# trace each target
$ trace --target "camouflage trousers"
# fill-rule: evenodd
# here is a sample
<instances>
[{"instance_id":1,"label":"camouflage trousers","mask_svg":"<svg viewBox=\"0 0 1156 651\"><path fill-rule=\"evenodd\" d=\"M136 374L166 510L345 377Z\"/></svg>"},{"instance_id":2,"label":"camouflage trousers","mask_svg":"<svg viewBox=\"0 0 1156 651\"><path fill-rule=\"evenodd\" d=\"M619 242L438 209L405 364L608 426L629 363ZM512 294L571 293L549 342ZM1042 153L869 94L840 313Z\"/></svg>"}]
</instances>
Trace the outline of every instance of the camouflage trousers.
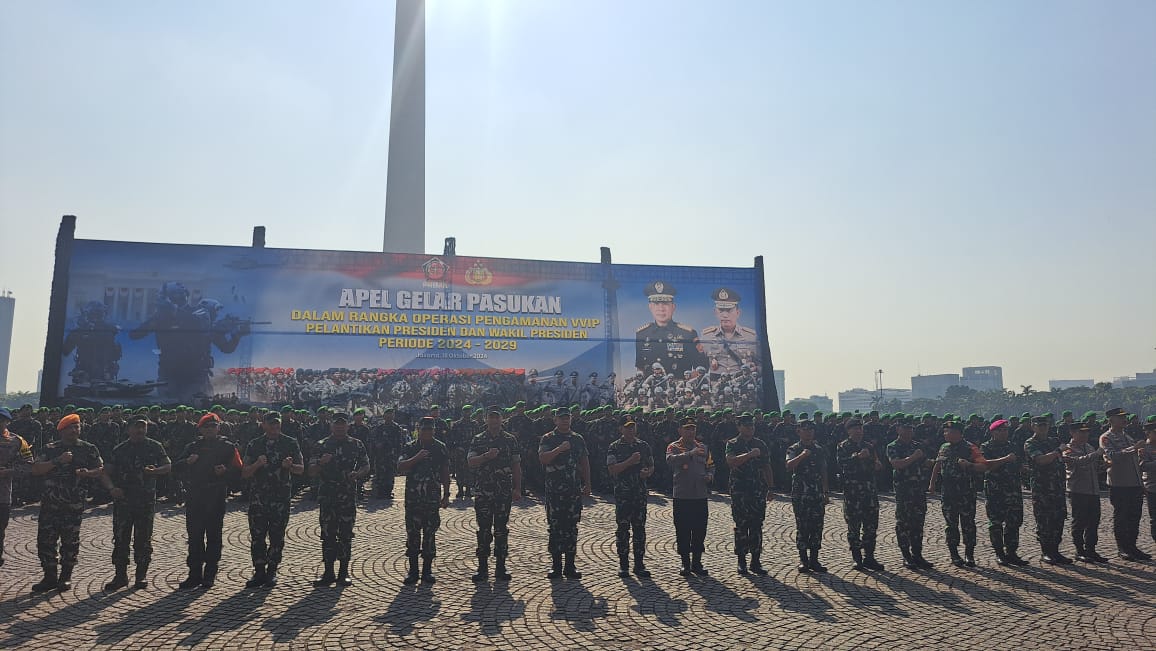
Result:
<instances>
[{"instance_id":1,"label":"camouflage trousers","mask_svg":"<svg viewBox=\"0 0 1156 651\"><path fill-rule=\"evenodd\" d=\"M113 506L113 540L112 563L116 567L127 566L129 562L129 546L132 541L133 559L138 567L146 567L150 564L153 550L152 537L154 524L154 504L151 502L143 504L132 504L123 500L116 500Z\"/></svg>"},{"instance_id":2,"label":"camouflage trousers","mask_svg":"<svg viewBox=\"0 0 1156 651\"><path fill-rule=\"evenodd\" d=\"M734 548L736 556L744 556L748 554L761 554L763 549L763 530L766 514L766 492L760 491L751 494L731 492L731 512L734 523Z\"/></svg>"},{"instance_id":3,"label":"camouflage trousers","mask_svg":"<svg viewBox=\"0 0 1156 651\"><path fill-rule=\"evenodd\" d=\"M188 552L186 561L189 568L200 568L202 564L215 569L221 559L223 521L226 508L224 495L211 490L207 496L199 496L197 491L191 491L186 506L186 530L188 537Z\"/></svg>"},{"instance_id":4,"label":"camouflage trousers","mask_svg":"<svg viewBox=\"0 0 1156 651\"><path fill-rule=\"evenodd\" d=\"M248 507L248 521L251 539L250 547L251 559L255 568L269 564L277 566L281 563L285 541L286 528L289 520L290 506L288 502L275 502L263 503L253 500Z\"/></svg>"},{"instance_id":5,"label":"camouflage trousers","mask_svg":"<svg viewBox=\"0 0 1156 651\"><path fill-rule=\"evenodd\" d=\"M475 495L474 500L475 516L478 528L477 537L477 557L483 559L490 557L491 541L493 544L494 556L499 559L505 559L508 555L508 541L509 533L508 524L512 506L511 491L505 491L502 497L487 497Z\"/></svg>"},{"instance_id":6,"label":"camouflage trousers","mask_svg":"<svg viewBox=\"0 0 1156 651\"><path fill-rule=\"evenodd\" d=\"M847 529L847 540L850 550L855 551L864 550L873 554L876 545L879 511L878 495L873 485L849 481L844 485L843 514Z\"/></svg>"},{"instance_id":7,"label":"camouflage trousers","mask_svg":"<svg viewBox=\"0 0 1156 651\"><path fill-rule=\"evenodd\" d=\"M78 506L74 508L49 506L42 504L39 515L37 541L38 557L43 568L54 568L58 565L57 546L59 542L59 564L66 567L73 567L77 564L80 542L80 531L83 508Z\"/></svg>"},{"instance_id":8,"label":"camouflage trousers","mask_svg":"<svg viewBox=\"0 0 1156 651\"><path fill-rule=\"evenodd\" d=\"M418 502L405 502L406 552L407 557L414 558L420 555L423 559L433 559L436 555L436 533L440 527L440 508L437 502L422 503Z\"/></svg>"},{"instance_id":9,"label":"camouflage trousers","mask_svg":"<svg viewBox=\"0 0 1156 651\"><path fill-rule=\"evenodd\" d=\"M792 495L792 505L796 526L796 548L801 551L821 549L825 511L824 499L821 494Z\"/></svg>"},{"instance_id":10,"label":"camouflage trousers","mask_svg":"<svg viewBox=\"0 0 1156 651\"><path fill-rule=\"evenodd\" d=\"M992 547L999 553L1015 554L1019 548L1021 527L1023 522L1023 500L1018 481L1016 485L1000 489L991 489L986 491L986 512L988 519L988 530Z\"/></svg>"},{"instance_id":11,"label":"camouflage trousers","mask_svg":"<svg viewBox=\"0 0 1156 651\"><path fill-rule=\"evenodd\" d=\"M469 467L467 461L467 451L460 447L455 447L450 452L450 470L457 482L459 492L467 490L473 485L473 472Z\"/></svg>"},{"instance_id":12,"label":"camouflage trousers","mask_svg":"<svg viewBox=\"0 0 1156 651\"><path fill-rule=\"evenodd\" d=\"M346 496L345 499L321 500L319 511L323 561L329 563L336 561L348 561L351 557L351 549L354 525L356 517L356 504L354 496Z\"/></svg>"},{"instance_id":13,"label":"camouflage trousers","mask_svg":"<svg viewBox=\"0 0 1156 651\"><path fill-rule=\"evenodd\" d=\"M548 550L551 555L562 554L576 554L578 534L578 524L581 518L582 504L582 499L580 495L554 495L547 493L545 503L548 528Z\"/></svg>"},{"instance_id":14,"label":"camouflage trousers","mask_svg":"<svg viewBox=\"0 0 1156 651\"><path fill-rule=\"evenodd\" d=\"M1033 513L1036 523L1037 538L1041 545L1058 545L1062 540L1064 524L1067 517L1067 507L1064 492L1057 492L1033 491L1032 499Z\"/></svg>"},{"instance_id":15,"label":"camouflage trousers","mask_svg":"<svg viewBox=\"0 0 1156 651\"><path fill-rule=\"evenodd\" d=\"M9 523L11 508L11 504L4 504L0 503L0 558L2 560L4 552L5 533Z\"/></svg>"},{"instance_id":16,"label":"camouflage trousers","mask_svg":"<svg viewBox=\"0 0 1156 651\"><path fill-rule=\"evenodd\" d=\"M895 515L896 521L895 530L897 542L901 549L921 548L924 532L927 509L926 482L918 480L913 482L902 482L896 485L895 498Z\"/></svg>"},{"instance_id":17,"label":"camouflage trousers","mask_svg":"<svg viewBox=\"0 0 1156 651\"><path fill-rule=\"evenodd\" d=\"M976 509L976 495L973 491L964 491L958 492L944 492L941 502L941 510L946 523L945 531L947 547L957 550L961 540L967 549L975 548L977 532L975 523Z\"/></svg>"},{"instance_id":18,"label":"camouflage trousers","mask_svg":"<svg viewBox=\"0 0 1156 651\"><path fill-rule=\"evenodd\" d=\"M374 471L372 483L374 491L377 497L384 497L393 493L395 485L395 481L397 466L397 456L389 451L375 458Z\"/></svg>"},{"instance_id":19,"label":"camouflage trousers","mask_svg":"<svg viewBox=\"0 0 1156 651\"><path fill-rule=\"evenodd\" d=\"M636 557L644 556L646 541L646 533L647 505L646 496L616 496L615 504L616 540L616 548L617 554L621 559L630 556L632 533L633 535L633 552Z\"/></svg>"}]
</instances>

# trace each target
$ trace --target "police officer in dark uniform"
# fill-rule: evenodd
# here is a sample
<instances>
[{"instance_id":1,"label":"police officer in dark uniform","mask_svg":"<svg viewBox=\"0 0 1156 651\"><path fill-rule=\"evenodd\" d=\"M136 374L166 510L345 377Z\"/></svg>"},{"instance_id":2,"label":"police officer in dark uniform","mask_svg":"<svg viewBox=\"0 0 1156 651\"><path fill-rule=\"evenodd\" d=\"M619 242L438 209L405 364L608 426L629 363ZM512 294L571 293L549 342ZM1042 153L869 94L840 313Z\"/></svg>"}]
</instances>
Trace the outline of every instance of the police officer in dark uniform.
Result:
<instances>
[{"instance_id":1,"label":"police officer in dark uniform","mask_svg":"<svg viewBox=\"0 0 1156 651\"><path fill-rule=\"evenodd\" d=\"M263 420L263 436L254 439L247 445L241 477L250 481L248 513L248 520L251 538L251 557L255 575L246 583L246 587L275 586L277 582L277 568L281 561L289 515L293 475L301 475L304 471L302 454L297 440L281 433L281 417L275 412L269 412Z\"/></svg>"},{"instance_id":2,"label":"police officer in dark uniform","mask_svg":"<svg viewBox=\"0 0 1156 651\"><path fill-rule=\"evenodd\" d=\"M646 481L654 472L655 466L651 446L637 437L637 421L631 413L619 417L619 437L609 445L606 460L608 472L613 479L613 487L615 499L616 547L620 565L619 578L629 577L629 557L632 532L633 538L634 574L641 578L649 578L652 574L645 568L646 524L648 490Z\"/></svg>"},{"instance_id":3,"label":"police officer in dark uniform","mask_svg":"<svg viewBox=\"0 0 1156 651\"><path fill-rule=\"evenodd\" d=\"M478 571L472 578L477 582L488 580L488 560L492 543L496 562L495 579L502 581L511 580L506 565L509 550L508 537L508 523L513 500L521 497L521 450L517 438L503 430L502 409L495 405L487 409L485 430L473 437L469 444L467 463L472 471L474 483L473 493L475 514L478 527L477 538Z\"/></svg>"},{"instance_id":4,"label":"police officer in dark uniform","mask_svg":"<svg viewBox=\"0 0 1156 651\"><path fill-rule=\"evenodd\" d=\"M356 512L357 488L370 472L370 463L364 444L358 439L349 436L349 414L339 412L331 416L331 435L318 442L308 467L310 476L319 478L318 497L324 570L322 576L313 585L320 587L337 584L343 587L353 585L349 574L349 565ZM334 563L339 563L338 574L334 574Z\"/></svg>"},{"instance_id":5,"label":"police officer in dark uniform","mask_svg":"<svg viewBox=\"0 0 1156 651\"><path fill-rule=\"evenodd\" d=\"M706 367L709 363L701 345L697 331L691 327L674 321L676 288L672 285L658 280L647 285L644 291L648 299L648 305L654 321L636 330L636 355L635 368L648 374L655 363L661 364L664 371L680 378L684 370L692 370L699 366Z\"/></svg>"},{"instance_id":6,"label":"police officer in dark uniform","mask_svg":"<svg viewBox=\"0 0 1156 651\"><path fill-rule=\"evenodd\" d=\"M232 441L219 437L220 418L211 412L201 417L197 424L200 438L188 444L172 466L183 475L188 491L186 502L186 528L188 536L187 564L190 576L178 586L184 591L201 586L209 589L214 585L222 550L222 533L230 473L235 473L241 469L240 453Z\"/></svg>"},{"instance_id":7,"label":"police officer in dark uniform","mask_svg":"<svg viewBox=\"0 0 1156 651\"><path fill-rule=\"evenodd\" d=\"M152 538L156 492L156 477L167 474L171 469L170 459L160 442L146 437L148 421L142 414L131 417L128 424L128 440L117 446L110 456L110 465L106 466L103 480L106 490L115 501L113 509L113 549L112 560L115 570L114 579L103 587L109 591L128 586L127 566L129 559L129 543L133 541L136 563L135 588L147 587L147 572L152 556Z\"/></svg>"},{"instance_id":8,"label":"police officer in dark uniform","mask_svg":"<svg viewBox=\"0 0 1156 651\"><path fill-rule=\"evenodd\" d=\"M43 493L40 504L37 539L37 551L44 574L43 580L31 587L34 592L42 592L55 588L65 592L71 588L71 576L79 554L81 519L87 496L87 480L100 478L103 473L103 461L95 445L80 439L81 419L74 413L63 417L56 426L60 439L47 444L37 457L31 469L32 474L44 477ZM57 577L58 560L61 573ZM57 542L61 553L57 557Z\"/></svg>"},{"instance_id":9,"label":"police officer in dark uniform","mask_svg":"<svg viewBox=\"0 0 1156 651\"><path fill-rule=\"evenodd\" d=\"M732 503L732 518L735 524L734 530L735 552L738 559L738 572L745 575L748 570L746 555L750 554L750 571L760 575L768 574L761 564L761 555L763 548L763 525L765 521L767 500L774 499L770 489L774 484L770 461L770 448L765 442L754 436L755 425L753 413L745 412L738 417L738 436L726 441L725 458L730 469L729 486Z\"/></svg>"},{"instance_id":10,"label":"police officer in dark uniform","mask_svg":"<svg viewBox=\"0 0 1156 651\"><path fill-rule=\"evenodd\" d=\"M418 556L422 557L421 581L429 583L437 581L432 572L432 562L436 555L436 533L440 526L440 508L448 508L450 479L449 464L449 454L444 442L435 438L436 424L434 417L424 417L419 421L417 438L406 445L401 452L398 464L399 472L406 475L405 502L406 554L409 564L408 573L404 581L407 585L418 582Z\"/></svg>"}]
</instances>

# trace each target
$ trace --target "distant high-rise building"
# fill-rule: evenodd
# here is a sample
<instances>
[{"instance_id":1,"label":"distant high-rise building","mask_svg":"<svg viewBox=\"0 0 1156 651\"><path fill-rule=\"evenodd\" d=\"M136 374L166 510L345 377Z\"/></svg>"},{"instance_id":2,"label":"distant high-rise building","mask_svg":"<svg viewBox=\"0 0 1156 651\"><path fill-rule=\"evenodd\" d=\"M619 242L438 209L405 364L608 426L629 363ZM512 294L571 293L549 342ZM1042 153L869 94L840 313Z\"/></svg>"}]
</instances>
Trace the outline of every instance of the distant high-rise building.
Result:
<instances>
[{"instance_id":1,"label":"distant high-rise building","mask_svg":"<svg viewBox=\"0 0 1156 651\"><path fill-rule=\"evenodd\" d=\"M785 396L786 395L785 388L785 370L775 369L773 373L777 394L780 409L786 403Z\"/></svg>"},{"instance_id":2,"label":"distant high-rise building","mask_svg":"<svg viewBox=\"0 0 1156 651\"><path fill-rule=\"evenodd\" d=\"M1090 379L1083 380L1049 380L1048 382L1049 390L1060 390L1074 388L1090 388L1094 386L1094 380Z\"/></svg>"},{"instance_id":3,"label":"distant high-rise building","mask_svg":"<svg viewBox=\"0 0 1156 651\"><path fill-rule=\"evenodd\" d=\"M964 367L962 371L961 384L977 391L1003 391L1004 387L1002 375L1002 368L998 366L984 366L980 367Z\"/></svg>"},{"instance_id":4,"label":"distant high-rise building","mask_svg":"<svg viewBox=\"0 0 1156 651\"><path fill-rule=\"evenodd\" d=\"M14 322L15 300L10 292L5 292L0 298L0 394L7 394L7 380Z\"/></svg>"},{"instance_id":5,"label":"distant high-rise building","mask_svg":"<svg viewBox=\"0 0 1156 651\"><path fill-rule=\"evenodd\" d=\"M839 410L843 412L853 412L857 410L861 412L869 412L876 409L876 405L880 397L877 391L859 388L838 392ZM912 391L907 389L885 388L882 391L882 404L886 405L897 400L902 406L912 402Z\"/></svg>"},{"instance_id":6,"label":"distant high-rise building","mask_svg":"<svg viewBox=\"0 0 1156 651\"><path fill-rule=\"evenodd\" d=\"M956 374L915 375L911 379L911 390L913 399L935 399L942 398L949 387L960 385L960 375Z\"/></svg>"},{"instance_id":7,"label":"distant high-rise building","mask_svg":"<svg viewBox=\"0 0 1156 651\"><path fill-rule=\"evenodd\" d=\"M825 395L812 395L804 400L806 400L815 404L818 410L828 414L832 413L834 410L834 403L832 399Z\"/></svg>"},{"instance_id":8,"label":"distant high-rise building","mask_svg":"<svg viewBox=\"0 0 1156 651\"><path fill-rule=\"evenodd\" d=\"M1151 372L1138 372L1133 376L1116 378L1113 384L1114 387L1121 388L1141 388L1145 387L1156 386L1156 368Z\"/></svg>"}]
</instances>

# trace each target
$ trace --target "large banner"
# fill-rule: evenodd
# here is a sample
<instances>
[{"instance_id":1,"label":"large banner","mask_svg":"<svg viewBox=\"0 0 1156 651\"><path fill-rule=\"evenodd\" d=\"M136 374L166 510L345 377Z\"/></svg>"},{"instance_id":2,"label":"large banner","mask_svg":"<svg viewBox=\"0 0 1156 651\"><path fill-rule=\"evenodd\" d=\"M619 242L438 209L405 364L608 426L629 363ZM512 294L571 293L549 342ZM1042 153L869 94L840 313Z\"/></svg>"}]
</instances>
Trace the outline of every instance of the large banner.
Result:
<instances>
[{"instance_id":1,"label":"large banner","mask_svg":"<svg viewBox=\"0 0 1156 651\"><path fill-rule=\"evenodd\" d=\"M647 266L405 254L295 250L74 240L70 259L59 377L44 380L57 386L58 401L86 404L202 404L210 402L276 405L395 406L410 410L517 401L578 406L756 408L774 391L766 335L758 315L763 314L760 269Z\"/></svg>"}]
</instances>

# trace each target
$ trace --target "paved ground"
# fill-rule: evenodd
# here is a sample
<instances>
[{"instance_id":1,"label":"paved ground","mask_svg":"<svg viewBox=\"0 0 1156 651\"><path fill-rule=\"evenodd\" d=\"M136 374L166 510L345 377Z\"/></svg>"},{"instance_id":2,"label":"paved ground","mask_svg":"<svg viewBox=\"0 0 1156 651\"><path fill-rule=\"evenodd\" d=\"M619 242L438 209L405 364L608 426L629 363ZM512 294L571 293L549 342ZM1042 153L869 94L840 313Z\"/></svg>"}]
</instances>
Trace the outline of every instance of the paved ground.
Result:
<instances>
[{"instance_id":1,"label":"paved ground","mask_svg":"<svg viewBox=\"0 0 1156 651\"><path fill-rule=\"evenodd\" d=\"M663 497L652 498L649 523L652 581L622 580L616 576L612 504L598 498L583 514L579 567L585 578L552 583L546 579L544 509L531 499L516 507L511 521L514 580L507 585L472 584L474 531L470 503L457 502L444 514L435 586L404 587L402 505L371 500L358 515L353 587L314 589L309 582L320 572L319 527L314 504L301 502L291 518L282 581L274 590L246 590L242 584L249 575L246 520L241 505L234 506L226 517L226 546L219 583L211 591L174 592L184 575L185 522L180 508L164 508L158 516L151 588L141 591L101 592L111 575L111 516L106 506L87 512L82 531L83 547L71 593L32 596L29 586L39 578L35 549L36 507L17 509L8 532L7 564L0 571L0 647L59 649L67 647L168 648L514 648L704 649L717 648L1019 648L1150 649L1156 647L1156 565L1113 561L1110 565L1057 568L1039 565L1028 501L1024 551L1036 563L1014 570L997 567L980 528L979 568L958 570L946 562L937 501L929 513L928 555L937 569L919 574L901 569L894 541L892 499L884 496L879 557L888 570L867 575L851 570L838 499L828 509L823 559L832 571L824 576L797 575L790 504L779 498L768 510L767 536L770 577L742 577L734 571L728 502L722 497L712 502L706 563L710 577L686 579L677 575L670 504ZM1105 499L1101 552L1112 557L1110 509ZM1141 547L1152 552L1152 542L1144 535Z\"/></svg>"}]
</instances>

